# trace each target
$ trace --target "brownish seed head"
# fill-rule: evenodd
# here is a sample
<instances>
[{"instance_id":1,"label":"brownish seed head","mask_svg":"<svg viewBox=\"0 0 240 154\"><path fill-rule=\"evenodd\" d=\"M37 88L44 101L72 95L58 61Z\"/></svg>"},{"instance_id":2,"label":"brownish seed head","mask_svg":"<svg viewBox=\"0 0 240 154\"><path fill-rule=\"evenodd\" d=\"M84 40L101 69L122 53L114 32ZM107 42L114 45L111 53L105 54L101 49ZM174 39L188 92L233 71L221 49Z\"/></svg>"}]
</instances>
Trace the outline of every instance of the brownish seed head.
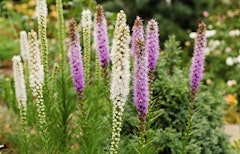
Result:
<instances>
[{"instance_id":1,"label":"brownish seed head","mask_svg":"<svg viewBox=\"0 0 240 154\"><path fill-rule=\"evenodd\" d=\"M139 26L143 26L143 22L141 18L138 16L137 17L134 22L134 25L138 27Z\"/></svg>"},{"instance_id":2,"label":"brownish seed head","mask_svg":"<svg viewBox=\"0 0 240 154\"><path fill-rule=\"evenodd\" d=\"M77 24L74 18L72 18L71 20L70 18L69 25L69 36L70 42L73 42L77 40L78 39L76 34L77 30Z\"/></svg>"},{"instance_id":3,"label":"brownish seed head","mask_svg":"<svg viewBox=\"0 0 240 154\"><path fill-rule=\"evenodd\" d=\"M104 17L104 10L102 6L98 4L96 7L96 20L99 22L103 21L102 20L103 15Z\"/></svg>"},{"instance_id":4,"label":"brownish seed head","mask_svg":"<svg viewBox=\"0 0 240 154\"><path fill-rule=\"evenodd\" d=\"M199 23L198 28L198 33L200 34L206 31L206 25L203 21Z\"/></svg>"}]
</instances>

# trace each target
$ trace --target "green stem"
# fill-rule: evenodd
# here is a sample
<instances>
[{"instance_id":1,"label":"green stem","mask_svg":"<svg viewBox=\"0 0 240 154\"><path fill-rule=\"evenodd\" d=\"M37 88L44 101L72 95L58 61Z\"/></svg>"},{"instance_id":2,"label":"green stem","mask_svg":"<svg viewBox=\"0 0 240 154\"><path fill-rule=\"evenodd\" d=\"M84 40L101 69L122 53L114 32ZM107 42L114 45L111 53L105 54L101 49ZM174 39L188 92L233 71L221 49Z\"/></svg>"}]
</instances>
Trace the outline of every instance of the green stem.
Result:
<instances>
[{"instance_id":1,"label":"green stem","mask_svg":"<svg viewBox=\"0 0 240 154\"><path fill-rule=\"evenodd\" d=\"M99 60L98 55L96 52L95 61L95 79L97 83L99 82L101 75L101 67L99 63Z\"/></svg>"},{"instance_id":2,"label":"green stem","mask_svg":"<svg viewBox=\"0 0 240 154\"><path fill-rule=\"evenodd\" d=\"M20 111L21 127L21 133L22 133L21 135L23 139L23 148L24 148L23 150L25 154L28 154L28 146L27 131L27 123L26 110L26 106L25 108L21 102L20 103Z\"/></svg>"},{"instance_id":3,"label":"green stem","mask_svg":"<svg viewBox=\"0 0 240 154\"><path fill-rule=\"evenodd\" d=\"M188 110L189 111L188 115L188 119L186 127L182 145L182 154L187 154L187 146L190 139L190 134L191 130L192 122L194 111L194 104L195 96L196 96L195 94L191 92L189 101Z\"/></svg>"},{"instance_id":4,"label":"green stem","mask_svg":"<svg viewBox=\"0 0 240 154\"><path fill-rule=\"evenodd\" d=\"M149 104L147 118L148 122L147 127L149 130L151 126L152 113L153 103L153 96L154 80L154 72L155 70L150 69L148 74L149 78Z\"/></svg>"}]
</instances>

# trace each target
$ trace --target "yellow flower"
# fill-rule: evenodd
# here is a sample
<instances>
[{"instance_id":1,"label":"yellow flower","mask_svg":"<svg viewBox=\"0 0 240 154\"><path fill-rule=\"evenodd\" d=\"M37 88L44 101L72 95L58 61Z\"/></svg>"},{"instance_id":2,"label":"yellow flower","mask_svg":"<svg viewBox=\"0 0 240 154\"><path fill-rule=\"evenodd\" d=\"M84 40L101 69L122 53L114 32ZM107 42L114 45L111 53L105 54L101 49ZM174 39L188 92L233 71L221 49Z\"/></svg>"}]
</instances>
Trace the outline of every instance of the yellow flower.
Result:
<instances>
[{"instance_id":1,"label":"yellow flower","mask_svg":"<svg viewBox=\"0 0 240 154\"><path fill-rule=\"evenodd\" d=\"M57 19L57 11L51 11L50 16L53 18Z\"/></svg>"},{"instance_id":2,"label":"yellow flower","mask_svg":"<svg viewBox=\"0 0 240 154\"><path fill-rule=\"evenodd\" d=\"M225 96L226 102L228 105L237 105L238 103L237 99L236 98L237 95L235 94L231 95L233 94L229 94Z\"/></svg>"},{"instance_id":3,"label":"yellow flower","mask_svg":"<svg viewBox=\"0 0 240 154\"><path fill-rule=\"evenodd\" d=\"M36 1L34 0L30 0L28 3L29 6L35 6L36 5Z\"/></svg>"},{"instance_id":4,"label":"yellow flower","mask_svg":"<svg viewBox=\"0 0 240 154\"><path fill-rule=\"evenodd\" d=\"M0 17L0 22L4 21L4 18L2 17Z\"/></svg>"},{"instance_id":5,"label":"yellow flower","mask_svg":"<svg viewBox=\"0 0 240 154\"><path fill-rule=\"evenodd\" d=\"M7 8L9 9L13 9L13 3L11 2L7 2L6 5Z\"/></svg>"}]
</instances>

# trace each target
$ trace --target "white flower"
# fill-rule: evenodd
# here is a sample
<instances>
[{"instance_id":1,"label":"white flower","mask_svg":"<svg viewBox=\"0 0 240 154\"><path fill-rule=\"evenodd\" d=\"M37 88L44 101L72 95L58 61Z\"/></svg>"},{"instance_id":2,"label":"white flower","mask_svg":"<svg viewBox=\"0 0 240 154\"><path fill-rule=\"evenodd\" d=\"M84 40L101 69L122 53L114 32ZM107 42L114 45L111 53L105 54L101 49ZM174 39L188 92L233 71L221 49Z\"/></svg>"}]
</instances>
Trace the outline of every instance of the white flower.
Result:
<instances>
[{"instance_id":1,"label":"white flower","mask_svg":"<svg viewBox=\"0 0 240 154\"><path fill-rule=\"evenodd\" d=\"M28 34L29 42L29 61L28 59L29 69L30 76L29 78L30 82L30 86L32 89L33 95L36 96L38 92L38 90L42 91L43 82L44 78L44 75L43 66L41 62L41 57L38 45L37 38L37 34L33 30Z\"/></svg>"},{"instance_id":2,"label":"white flower","mask_svg":"<svg viewBox=\"0 0 240 154\"><path fill-rule=\"evenodd\" d=\"M47 5L46 0L37 0L36 5L36 16L39 18L41 16L45 18L47 17Z\"/></svg>"},{"instance_id":3,"label":"white flower","mask_svg":"<svg viewBox=\"0 0 240 154\"><path fill-rule=\"evenodd\" d=\"M90 10L86 9L88 10L83 10L82 13L82 18L81 23L83 28L86 27L91 27L92 25L91 13Z\"/></svg>"},{"instance_id":4,"label":"white flower","mask_svg":"<svg viewBox=\"0 0 240 154\"><path fill-rule=\"evenodd\" d=\"M225 53L229 53L233 50L229 47L228 47L225 49Z\"/></svg>"},{"instance_id":5,"label":"white flower","mask_svg":"<svg viewBox=\"0 0 240 154\"><path fill-rule=\"evenodd\" d=\"M206 55L209 55L210 51L210 48L206 47L204 51L205 56Z\"/></svg>"},{"instance_id":6,"label":"white flower","mask_svg":"<svg viewBox=\"0 0 240 154\"><path fill-rule=\"evenodd\" d=\"M215 35L216 34L216 30L206 30L206 37L210 37ZM197 33L195 32L191 32L189 35L189 36L191 39L195 39L197 37Z\"/></svg>"},{"instance_id":7,"label":"white flower","mask_svg":"<svg viewBox=\"0 0 240 154\"><path fill-rule=\"evenodd\" d=\"M124 110L124 106L126 101L127 101L127 97L129 93L130 73L130 50L129 46L130 42L130 34L129 27L125 25L120 25L118 33L116 33L116 36L114 42L115 46L112 49L112 57L111 55L112 63L112 69L110 93L110 99L112 100L113 104L113 117L112 140L110 149L110 153L116 153L120 139L120 135L122 119L122 114Z\"/></svg>"},{"instance_id":8,"label":"white flower","mask_svg":"<svg viewBox=\"0 0 240 154\"><path fill-rule=\"evenodd\" d=\"M21 105L22 106L25 108L26 108L27 98L25 82L24 78L23 69L23 68L20 56L15 56L12 58L13 64L13 70L14 82L15 92L16 98L20 109Z\"/></svg>"},{"instance_id":9,"label":"white flower","mask_svg":"<svg viewBox=\"0 0 240 154\"><path fill-rule=\"evenodd\" d=\"M207 30L206 33L206 37L210 37L215 35L216 34L216 30Z\"/></svg>"},{"instance_id":10,"label":"white flower","mask_svg":"<svg viewBox=\"0 0 240 154\"><path fill-rule=\"evenodd\" d=\"M21 56L25 62L26 61L28 60L29 53L29 49L28 44L27 35L26 31L21 31L20 34L20 46Z\"/></svg>"},{"instance_id":11,"label":"white flower","mask_svg":"<svg viewBox=\"0 0 240 154\"><path fill-rule=\"evenodd\" d=\"M228 80L227 83L228 86L231 87L237 84L237 81L235 80Z\"/></svg>"},{"instance_id":12,"label":"white flower","mask_svg":"<svg viewBox=\"0 0 240 154\"><path fill-rule=\"evenodd\" d=\"M233 66L234 64L234 59L231 57L227 57L226 62L227 65L229 66Z\"/></svg>"},{"instance_id":13,"label":"white flower","mask_svg":"<svg viewBox=\"0 0 240 154\"><path fill-rule=\"evenodd\" d=\"M233 37L236 36L240 36L240 30L236 29L237 30L232 30L229 32L229 36Z\"/></svg>"},{"instance_id":14,"label":"white flower","mask_svg":"<svg viewBox=\"0 0 240 154\"><path fill-rule=\"evenodd\" d=\"M197 33L195 32L191 32L189 35L189 36L191 39L195 39L197 37Z\"/></svg>"},{"instance_id":15,"label":"white flower","mask_svg":"<svg viewBox=\"0 0 240 154\"><path fill-rule=\"evenodd\" d=\"M236 62L239 63L240 63L240 55L238 55L236 59Z\"/></svg>"},{"instance_id":16,"label":"white flower","mask_svg":"<svg viewBox=\"0 0 240 154\"><path fill-rule=\"evenodd\" d=\"M213 25L208 25L208 29L212 29L213 27Z\"/></svg>"},{"instance_id":17,"label":"white flower","mask_svg":"<svg viewBox=\"0 0 240 154\"><path fill-rule=\"evenodd\" d=\"M126 15L122 9L117 15L116 24L115 22L114 36L112 42L112 46L110 56L114 55L113 54L113 50L114 51L116 50L114 49L116 45L117 41L115 41L117 37L118 33L120 33L120 29L119 31L121 25L126 25Z\"/></svg>"}]
</instances>

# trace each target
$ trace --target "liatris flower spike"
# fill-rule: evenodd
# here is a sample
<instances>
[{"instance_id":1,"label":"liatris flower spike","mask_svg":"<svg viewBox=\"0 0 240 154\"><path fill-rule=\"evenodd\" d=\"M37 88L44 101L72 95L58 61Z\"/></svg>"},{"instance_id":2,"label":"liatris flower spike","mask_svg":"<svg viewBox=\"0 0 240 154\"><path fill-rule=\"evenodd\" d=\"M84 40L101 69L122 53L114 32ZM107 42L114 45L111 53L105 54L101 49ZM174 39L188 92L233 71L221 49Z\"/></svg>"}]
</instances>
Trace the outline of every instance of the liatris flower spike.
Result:
<instances>
[{"instance_id":1,"label":"liatris flower spike","mask_svg":"<svg viewBox=\"0 0 240 154\"><path fill-rule=\"evenodd\" d=\"M136 49L137 51L136 46L137 44L136 43L138 39L142 39L144 42L144 36L143 23L140 17L137 17L134 22L134 25L132 29L132 40L131 44L132 48L132 56L134 57L136 54Z\"/></svg>"},{"instance_id":2,"label":"liatris flower spike","mask_svg":"<svg viewBox=\"0 0 240 154\"><path fill-rule=\"evenodd\" d=\"M39 90L42 91L43 82L44 78L44 75L43 66L41 62L41 57L38 45L37 38L37 34L33 30L28 34L29 46L29 57L28 61L29 65L29 73L30 77L29 78L30 82L30 86L32 89L33 95L36 96L39 92Z\"/></svg>"},{"instance_id":3,"label":"liatris flower spike","mask_svg":"<svg viewBox=\"0 0 240 154\"><path fill-rule=\"evenodd\" d=\"M145 44L143 40L142 39L138 39L136 43L137 47L134 64L134 100L138 112L139 122L140 139L139 141L142 146L145 141L145 137L144 137L146 129L146 119L148 108L149 96L148 77L148 67L147 54L145 50Z\"/></svg>"},{"instance_id":4,"label":"liatris flower spike","mask_svg":"<svg viewBox=\"0 0 240 154\"><path fill-rule=\"evenodd\" d=\"M20 56L15 56L12 58L13 64L13 71L14 81L15 93L18 104L19 109L20 113L21 122L22 126L22 131L23 129L24 136L21 137L25 140L25 144L26 142L26 130L27 120L26 116L27 104L27 97L26 88L23 71L23 68Z\"/></svg>"},{"instance_id":5,"label":"liatris flower spike","mask_svg":"<svg viewBox=\"0 0 240 154\"><path fill-rule=\"evenodd\" d=\"M85 85L84 73L84 69L83 65L81 49L79 38L79 35L77 29L77 24L75 20L73 19L71 19L69 23L69 58L71 70L72 79L75 87L75 89L79 97L79 99L81 99L83 90Z\"/></svg>"},{"instance_id":6,"label":"liatris flower spike","mask_svg":"<svg viewBox=\"0 0 240 154\"><path fill-rule=\"evenodd\" d=\"M153 19L148 22L146 34L146 50L148 54L148 66L150 70L155 70L159 54L159 48L160 50L159 43L159 38L158 27L158 23L154 20Z\"/></svg>"},{"instance_id":7,"label":"liatris flower spike","mask_svg":"<svg viewBox=\"0 0 240 154\"><path fill-rule=\"evenodd\" d=\"M94 23L95 23L94 28L94 35L97 48L98 56L99 56L99 60L100 64L103 68L104 70L102 71L107 73L107 71L108 65L110 61L109 48L108 36L107 29L106 19L105 19L103 7L101 5L97 5L96 8L95 20Z\"/></svg>"},{"instance_id":8,"label":"liatris flower spike","mask_svg":"<svg viewBox=\"0 0 240 154\"><path fill-rule=\"evenodd\" d=\"M29 53L29 49L28 44L27 35L26 31L21 31L20 34L20 46L21 56L24 62L28 61Z\"/></svg>"},{"instance_id":9,"label":"liatris flower spike","mask_svg":"<svg viewBox=\"0 0 240 154\"><path fill-rule=\"evenodd\" d=\"M32 90L33 96L36 96L36 103L39 121L39 126L42 130L46 125L46 117L44 101L43 94L43 85L44 75L43 66L41 62L41 58L37 40L37 34L32 29L32 31L28 33L29 47L29 72L30 76L29 78L30 82L30 86Z\"/></svg>"},{"instance_id":10,"label":"liatris flower spike","mask_svg":"<svg viewBox=\"0 0 240 154\"><path fill-rule=\"evenodd\" d=\"M19 108L23 107L26 108L27 98L25 82L24 78L23 69L23 68L20 56L15 56L12 58L13 64L13 71L14 81L15 93Z\"/></svg>"},{"instance_id":11,"label":"liatris flower spike","mask_svg":"<svg viewBox=\"0 0 240 154\"><path fill-rule=\"evenodd\" d=\"M192 119L194 112L194 100L195 102L197 92L199 88L200 82L203 76L204 66L204 60L205 54L204 56L204 51L206 47L206 27L205 23L202 22L198 24L197 36L195 40L194 50L194 54L192 60L191 70L190 75L190 94L189 105L188 112L189 110L188 116L188 120L185 134L183 142L182 154L186 154L187 152L187 143L189 142L190 136L191 131Z\"/></svg>"},{"instance_id":12,"label":"liatris flower spike","mask_svg":"<svg viewBox=\"0 0 240 154\"><path fill-rule=\"evenodd\" d=\"M204 51L206 47L206 27L205 23L201 22L198 26L197 37L195 40L194 53L192 60L191 70L190 77L190 81L191 93L195 96L199 88L200 82L203 76L204 66L204 60L205 58Z\"/></svg>"},{"instance_id":13,"label":"liatris flower spike","mask_svg":"<svg viewBox=\"0 0 240 154\"><path fill-rule=\"evenodd\" d=\"M120 141L120 134L122 122L122 116L124 109L125 102L127 101L127 97L129 93L130 73L130 50L129 46L130 40L129 27L125 25L119 26L119 30L114 41L116 41L115 44L116 45L113 49L112 56L111 54L112 62L112 75L110 93L111 93L110 98L112 100L113 104L113 112L112 137L110 151L111 154L117 154L118 149L118 145Z\"/></svg>"},{"instance_id":14,"label":"liatris flower spike","mask_svg":"<svg viewBox=\"0 0 240 154\"><path fill-rule=\"evenodd\" d=\"M41 55L43 66L44 64L44 72L45 76L44 77L44 82L46 88L47 86L47 82L48 82L47 78L48 70L48 50L47 33L47 26L46 22L47 18L47 5L46 0L37 0L36 9L36 11L38 19L38 33L41 44L41 49L42 57Z\"/></svg>"},{"instance_id":15,"label":"liatris flower spike","mask_svg":"<svg viewBox=\"0 0 240 154\"><path fill-rule=\"evenodd\" d=\"M116 41L114 40L116 40L118 33L119 35L120 30L120 26L122 25L126 25L126 15L122 9L117 15L117 17L115 25L114 34L112 42L111 55L111 56L115 54L113 52L116 50L114 49L116 45Z\"/></svg>"},{"instance_id":16,"label":"liatris flower spike","mask_svg":"<svg viewBox=\"0 0 240 154\"><path fill-rule=\"evenodd\" d=\"M82 13L82 17L81 21L82 27L83 43L84 53L84 58L83 56L84 61L85 77L87 82L89 81L90 73L90 68L91 52L91 37L90 39L91 33L92 23L91 14L90 10L83 10Z\"/></svg>"}]
</instances>

